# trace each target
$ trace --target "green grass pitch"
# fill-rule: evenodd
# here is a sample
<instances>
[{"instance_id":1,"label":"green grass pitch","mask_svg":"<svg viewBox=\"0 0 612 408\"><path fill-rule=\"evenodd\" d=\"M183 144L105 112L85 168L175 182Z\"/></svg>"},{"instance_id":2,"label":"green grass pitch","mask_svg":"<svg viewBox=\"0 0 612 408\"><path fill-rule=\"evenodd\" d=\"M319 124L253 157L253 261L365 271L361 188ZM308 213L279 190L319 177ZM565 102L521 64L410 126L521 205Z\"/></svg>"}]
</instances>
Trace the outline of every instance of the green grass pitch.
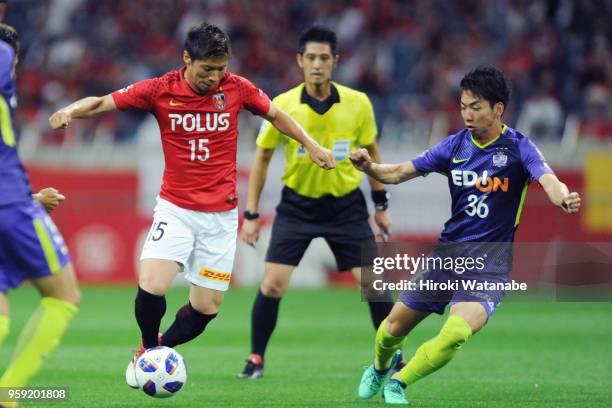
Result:
<instances>
[{"instance_id":1,"label":"green grass pitch","mask_svg":"<svg viewBox=\"0 0 612 408\"><path fill-rule=\"evenodd\" d=\"M31 386L69 387L70 397L68 402L24 404L20 406L61 407L357 407L383 406L381 398L361 402L355 392L364 366L371 362L373 351L373 332L366 304L361 302L358 291L333 289L321 290L290 290L281 303L281 313L276 332L269 346L264 380L238 381L237 376L249 351L250 309L255 293L254 289L230 289L220 314L203 335L191 343L177 347L188 363L188 383L178 395L168 400L154 400L140 391L128 388L124 381L124 370L138 341L138 332L133 316L134 288L95 287L84 288L82 308L60 347L36 378ZM409 388L407 395L413 407L612 407L612 303L562 303L504 302L482 332L472 338L454 360L441 370ZM0 369L4 368L21 327L38 302L38 296L32 288L26 287L11 293L12 332L0 353ZM412 333L404 350L409 357L419 344L436 334L443 317L433 315ZM168 310L161 328L168 327L176 309L186 300L187 289L177 289L168 294Z\"/></svg>"}]
</instances>

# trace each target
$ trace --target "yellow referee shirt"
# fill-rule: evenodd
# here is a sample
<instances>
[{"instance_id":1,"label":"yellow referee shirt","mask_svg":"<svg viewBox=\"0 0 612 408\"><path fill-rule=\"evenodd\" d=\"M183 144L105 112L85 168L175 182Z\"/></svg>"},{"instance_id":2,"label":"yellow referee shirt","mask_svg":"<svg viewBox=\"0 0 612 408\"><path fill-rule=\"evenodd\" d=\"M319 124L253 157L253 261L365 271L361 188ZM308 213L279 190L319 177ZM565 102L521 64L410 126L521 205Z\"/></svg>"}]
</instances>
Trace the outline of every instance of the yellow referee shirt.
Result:
<instances>
[{"instance_id":1,"label":"yellow referee shirt","mask_svg":"<svg viewBox=\"0 0 612 408\"><path fill-rule=\"evenodd\" d=\"M257 139L257 146L267 149L276 148L282 141L285 150L286 168L282 180L284 184L300 195L312 198L317 198L330 194L336 197L344 196L358 187L362 178L362 173L355 169L348 158L348 153L358 147L366 146L375 143L377 132L372 105L366 94L332 82L331 96L325 102L320 102L309 96L302 84L274 98L272 103L292 116L320 145L332 150L336 160L336 170L323 170L311 161L305 148L297 142L281 133L268 122L264 121Z\"/></svg>"}]
</instances>

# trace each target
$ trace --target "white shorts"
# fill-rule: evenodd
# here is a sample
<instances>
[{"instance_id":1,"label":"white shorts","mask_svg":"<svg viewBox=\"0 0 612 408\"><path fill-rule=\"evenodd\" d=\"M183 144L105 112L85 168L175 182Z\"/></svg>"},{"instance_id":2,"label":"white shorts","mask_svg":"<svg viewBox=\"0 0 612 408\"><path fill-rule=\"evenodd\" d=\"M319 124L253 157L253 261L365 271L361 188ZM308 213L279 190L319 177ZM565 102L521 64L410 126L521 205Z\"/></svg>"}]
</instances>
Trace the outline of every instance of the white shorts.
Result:
<instances>
[{"instance_id":1,"label":"white shorts","mask_svg":"<svg viewBox=\"0 0 612 408\"><path fill-rule=\"evenodd\" d=\"M223 212L203 212L184 209L158 197L154 212L153 223L143 247L140 259L162 259L176 261L182 265L188 281L198 286L221 291L226 291L229 286L235 257L238 222L238 208Z\"/></svg>"}]
</instances>

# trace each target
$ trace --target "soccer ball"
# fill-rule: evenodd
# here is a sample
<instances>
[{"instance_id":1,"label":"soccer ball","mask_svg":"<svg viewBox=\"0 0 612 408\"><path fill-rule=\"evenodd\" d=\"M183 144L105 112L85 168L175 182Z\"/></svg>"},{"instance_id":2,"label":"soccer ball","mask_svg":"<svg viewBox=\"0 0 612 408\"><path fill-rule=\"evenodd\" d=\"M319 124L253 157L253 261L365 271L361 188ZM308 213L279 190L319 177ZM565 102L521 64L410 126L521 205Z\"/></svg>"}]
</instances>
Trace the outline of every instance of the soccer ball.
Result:
<instances>
[{"instance_id":1,"label":"soccer ball","mask_svg":"<svg viewBox=\"0 0 612 408\"><path fill-rule=\"evenodd\" d=\"M146 350L139 358L136 363L135 370L136 379L139 385L147 395L157 398L167 398L172 396L178 392L185 384L187 377L186 367L182 356L172 348L162 346L158 346Z\"/></svg>"}]
</instances>

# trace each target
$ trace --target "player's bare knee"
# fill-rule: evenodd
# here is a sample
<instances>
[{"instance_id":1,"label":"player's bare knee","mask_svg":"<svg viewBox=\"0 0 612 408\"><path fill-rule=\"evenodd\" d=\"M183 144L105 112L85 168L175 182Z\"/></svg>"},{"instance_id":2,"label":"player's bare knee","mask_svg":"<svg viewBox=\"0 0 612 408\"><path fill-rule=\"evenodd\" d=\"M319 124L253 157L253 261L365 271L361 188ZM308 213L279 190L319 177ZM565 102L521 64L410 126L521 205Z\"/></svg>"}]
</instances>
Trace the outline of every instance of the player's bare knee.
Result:
<instances>
[{"instance_id":1,"label":"player's bare knee","mask_svg":"<svg viewBox=\"0 0 612 408\"><path fill-rule=\"evenodd\" d=\"M141 263L139 273L139 286L144 290L152 294L159 296L165 295L171 285L174 278L182 266L180 263L173 261L157 259L144 259Z\"/></svg>"},{"instance_id":2,"label":"player's bare knee","mask_svg":"<svg viewBox=\"0 0 612 408\"><path fill-rule=\"evenodd\" d=\"M284 282L278 279L268 278L263 281L260 288L263 294L268 297L279 298L283 296L286 290L287 286Z\"/></svg>"},{"instance_id":3,"label":"player's bare knee","mask_svg":"<svg viewBox=\"0 0 612 408\"><path fill-rule=\"evenodd\" d=\"M165 295L166 290L165 289L162 285L155 284L155 282L149 282L145 281L140 283L140 287L147 292L154 295L161 296Z\"/></svg>"},{"instance_id":4,"label":"player's bare knee","mask_svg":"<svg viewBox=\"0 0 612 408\"><path fill-rule=\"evenodd\" d=\"M82 298L82 294L79 288L73 288L67 292L66 296L63 300L68 303L70 303L77 307L80 305Z\"/></svg>"},{"instance_id":5,"label":"player's bare knee","mask_svg":"<svg viewBox=\"0 0 612 408\"><path fill-rule=\"evenodd\" d=\"M158 279L154 276L148 275L141 275L139 278L139 286L145 291L154 295L160 296L165 295L168 288L166 284Z\"/></svg>"},{"instance_id":6,"label":"player's bare knee","mask_svg":"<svg viewBox=\"0 0 612 408\"><path fill-rule=\"evenodd\" d=\"M198 301L190 300L192 307L197 311L202 314L209 315L216 314L219 312L222 301L215 299L209 299L205 300L200 300Z\"/></svg>"},{"instance_id":7,"label":"player's bare knee","mask_svg":"<svg viewBox=\"0 0 612 408\"><path fill-rule=\"evenodd\" d=\"M485 326L488 321L488 318L485 312L485 316L480 318L477 320L472 322L468 322L470 326L472 333L472 334L476 334L479 331Z\"/></svg>"},{"instance_id":8,"label":"player's bare knee","mask_svg":"<svg viewBox=\"0 0 612 408\"><path fill-rule=\"evenodd\" d=\"M191 293L189 298L192 308L202 314L208 315L217 314L223 301L224 297L224 292L218 291L209 290L203 293L202 292Z\"/></svg>"},{"instance_id":9,"label":"player's bare knee","mask_svg":"<svg viewBox=\"0 0 612 408\"><path fill-rule=\"evenodd\" d=\"M9 302L6 293L0 292L0 315L4 315L8 316L9 314Z\"/></svg>"},{"instance_id":10,"label":"player's bare knee","mask_svg":"<svg viewBox=\"0 0 612 408\"><path fill-rule=\"evenodd\" d=\"M33 283L43 298L47 297L57 299L63 302L69 303L78 307L81 302L81 293L74 272L72 265L68 264L58 272L53 275L33 280Z\"/></svg>"},{"instance_id":11,"label":"player's bare knee","mask_svg":"<svg viewBox=\"0 0 612 408\"><path fill-rule=\"evenodd\" d=\"M76 279L67 279L69 283L66 289L62 291L64 301L78 307L80 305L82 298L82 294ZM74 271L72 270L70 274L74 277ZM69 267L72 268L72 266Z\"/></svg>"},{"instance_id":12,"label":"player's bare knee","mask_svg":"<svg viewBox=\"0 0 612 408\"><path fill-rule=\"evenodd\" d=\"M71 287L67 288L63 287L56 287L51 290L45 290L41 291L42 297L47 297L54 298L73 305L78 307L81 302L81 298L82 298L80 289L77 287Z\"/></svg>"},{"instance_id":13,"label":"player's bare knee","mask_svg":"<svg viewBox=\"0 0 612 408\"><path fill-rule=\"evenodd\" d=\"M399 319L391 315L386 318L386 324L385 328L388 333L395 337L399 337L405 335L406 329L404 323Z\"/></svg>"},{"instance_id":14,"label":"player's bare knee","mask_svg":"<svg viewBox=\"0 0 612 408\"><path fill-rule=\"evenodd\" d=\"M200 313L204 315L213 315L219 313L220 307L219 305L211 304L207 304L203 305L197 305L199 306L192 305L195 310Z\"/></svg>"}]
</instances>

